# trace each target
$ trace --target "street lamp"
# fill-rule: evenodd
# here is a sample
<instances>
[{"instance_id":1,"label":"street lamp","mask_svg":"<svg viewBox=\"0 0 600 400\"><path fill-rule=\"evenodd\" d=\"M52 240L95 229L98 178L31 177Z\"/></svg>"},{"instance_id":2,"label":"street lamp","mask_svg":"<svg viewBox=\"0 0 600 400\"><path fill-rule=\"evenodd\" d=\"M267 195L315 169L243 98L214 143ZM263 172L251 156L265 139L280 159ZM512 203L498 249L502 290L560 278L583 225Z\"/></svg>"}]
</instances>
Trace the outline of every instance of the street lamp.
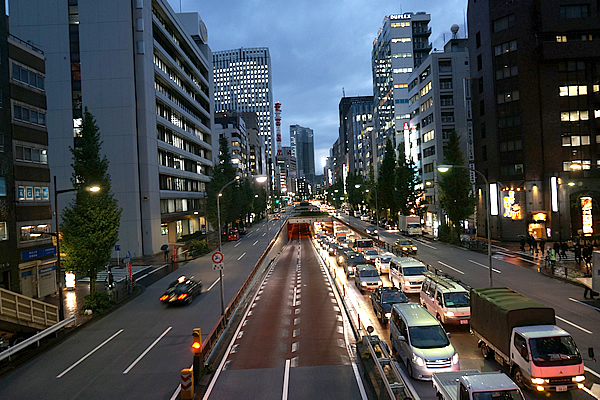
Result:
<instances>
[{"instance_id":1,"label":"street lamp","mask_svg":"<svg viewBox=\"0 0 600 400\"><path fill-rule=\"evenodd\" d=\"M267 203L265 211L266 217L266 227L267 239L267 243L270 243L269 232L269 216L268 212L269 192L268 177L265 175L261 175L255 177L256 182L261 183L266 183L265 187L266 189L266 201Z\"/></svg>"},{"instance_id":2,"label":"street lamp","mask_svg":"<svg viewBox=\"0 0 600 400\"><path fill-rule=\"evenodd\" d=\"M492 287L492 260L491 243L490 206L491 202L490 195L490 186L488 181L484 174L477 170L465 166L459 165L442 165L437 166L437 170L442 173L446 172L452 168L459 168L464 169L475 172L481 176L485 183L487 204L486 205L486 214L487 230L488 252L488 258L489 280L489 286Z\"/></svg>"},{"instance_id":3,"label":"street lamp","mask_svg":"<svg viewBox=\"0 0 600 400\"><path fill-rule=\"evenodd\" d=\"M64 320L64 312L62 280L60 248L59 214L58 199L58 194L78 191L78 189L74 188L69 189L57 190L56 176L53 176L54 195L55 215L55 222L56 228L54 236L56 236L56 250L57 254L56 269L56 276L59 295L59 320ZM100 191L100 187L96 185L85 188L87 190L94 193Z\"/></svg>"},{"instance_id":4,"label":"street lamp","mask_svg":"<svg viewBox=\"0 0 600 400\"><path fill-rule=\"evenodd\" d=\"M376 188L370 185L366 184L362 183L364 184L355 184L355 188L360 188L361 185L365 186L371 189L375 192L376 212L376 222L377 238L379 241L379 227L378 222L379 224L378 209L378 197Z\"/></svg>"}]
</instances>

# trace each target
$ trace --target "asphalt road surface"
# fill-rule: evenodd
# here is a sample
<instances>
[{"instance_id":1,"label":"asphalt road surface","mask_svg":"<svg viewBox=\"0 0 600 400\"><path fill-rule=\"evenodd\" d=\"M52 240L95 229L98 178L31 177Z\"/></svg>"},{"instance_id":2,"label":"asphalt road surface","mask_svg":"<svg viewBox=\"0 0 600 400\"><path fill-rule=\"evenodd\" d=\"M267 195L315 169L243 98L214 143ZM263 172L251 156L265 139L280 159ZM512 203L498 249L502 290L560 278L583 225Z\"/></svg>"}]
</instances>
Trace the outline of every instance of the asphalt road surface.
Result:
<instances>
[{"instance_id":1,"label":"asphalt road surface","mask_svg":"<svg viewBox=\"0 0 600 400\"><path fill-rule=\"evenodd\" d=\"M320 264L312 245L307 225L292 225L292 238L277 261L268 273L230 346L204 399L364 399L364 391L349 352L343 315L324 267Z\"/></svg>"}]
</instances>

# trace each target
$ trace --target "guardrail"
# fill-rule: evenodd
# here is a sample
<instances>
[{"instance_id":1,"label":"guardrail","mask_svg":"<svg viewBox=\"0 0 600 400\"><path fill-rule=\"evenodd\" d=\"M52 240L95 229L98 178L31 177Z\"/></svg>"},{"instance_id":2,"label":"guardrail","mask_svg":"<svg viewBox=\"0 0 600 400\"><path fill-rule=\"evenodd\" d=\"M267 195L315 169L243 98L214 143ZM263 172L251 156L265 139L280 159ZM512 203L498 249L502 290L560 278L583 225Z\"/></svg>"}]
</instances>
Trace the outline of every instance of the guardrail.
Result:
<instances>
[{"instance_id":1,"label":"guardrail","mask_svg":"<svg viewBox=\"0 0 600 400\"><path fill-rule=\"evenodd\" d=\"M20 343L14 346L10 347L6 350L0 353L0 361L9 358L16 353L24 349L34 343L37 343L39 347L39 341L45 337L63 328L71 323L75 321L75 316L72 316L42 331Z\"/></svg>"},{"instance_id":2,"label":"guardrail","mask_svg":"<svg viewBox=\"0 0 600 400\"><path fill-rule=\"evenodd\" d=\"M5 289L0 289L0 319L5 320L9 322L27 326L39 329L43 329L59 322L58 315L58 307Z\"/></svg>"}]
</instances>

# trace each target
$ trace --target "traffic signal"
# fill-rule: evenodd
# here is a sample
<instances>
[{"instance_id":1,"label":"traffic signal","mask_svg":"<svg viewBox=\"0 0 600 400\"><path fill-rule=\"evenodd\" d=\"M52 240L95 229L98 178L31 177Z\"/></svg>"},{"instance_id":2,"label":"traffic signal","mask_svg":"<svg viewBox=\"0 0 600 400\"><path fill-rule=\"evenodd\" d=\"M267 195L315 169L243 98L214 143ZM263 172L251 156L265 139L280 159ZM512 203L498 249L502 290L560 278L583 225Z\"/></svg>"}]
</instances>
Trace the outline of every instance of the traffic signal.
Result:
<instances>
[{"instance_id":1,"label":"traffic signal","mask_svg":"<svg viewBox=\"0 0 600 400\"><path fill-rule=\"evenodd\" d=\"M192 349L194 353L198 355L202 352L202 343L201 332L201 328L194 328L193 331L193 340Z\"/></svg>"}]
</instances>

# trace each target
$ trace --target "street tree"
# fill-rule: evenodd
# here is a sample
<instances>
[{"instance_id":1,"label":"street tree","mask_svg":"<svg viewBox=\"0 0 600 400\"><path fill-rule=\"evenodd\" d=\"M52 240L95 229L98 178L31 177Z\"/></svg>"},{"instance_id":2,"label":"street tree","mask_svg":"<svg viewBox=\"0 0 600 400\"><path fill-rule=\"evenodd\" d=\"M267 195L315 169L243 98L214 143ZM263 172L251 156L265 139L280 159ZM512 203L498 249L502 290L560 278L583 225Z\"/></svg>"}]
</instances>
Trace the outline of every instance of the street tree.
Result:
<instances>
[{"instance_id":1,"label":"street tree","mask_svg":"<svg viewBox=\"0 0 600 400\"><path fill-rule=\"evenodd\" d=\"M390 214L394 219L397 214L398 210L396 203L396 195L395 190L396 184L395 180L396 164L396 157L394 148L390 139L386 143L385 151L381 166L379 170L379 175L377 184L378 194L378 201L380 208L391 211Z\"/></svg>"},{"instance_id":2,"label":"street tree","mask_svg":"<svg viewBox=\"0 0 600 400\"><path fill-rule=\"evenodd\" d=\"M236 178L236 172L231 161L227 139L223 137L219 139L219 162L214 166L212 178L206 185L207 199L206 209L207 217L212 226L217 226L217 196L220 189L226 184ZM238 214L236 214L236 203L233 194L234 188L231 186L226 188L220 200L221 220L221 224L226 224L234 221Z\"/></svg>"},{"instance_id":3,"label":"street tree","mask_svg":"<svg viewBox=\"0 0 600 400\"><path fill-rule=\"evenodd\" d=\"M438 182L439 188L439 203L446 213L451 223L451 235L448 239L453 242L458 240L462 232L462 228L459 222L468 218L473 213L476 202L475 194L473 193L468 170L463 168L451 168L446 172L441 174ZM460 147L460 137L458 133L453 130L444 149L444 157L443 164L464 166L464 156Z\"/></svg>"},{"instance_id":4,"label":"street tree","mask_svg":"<svg viewBox=\"0 0 600 400\"><path fill-rule=\"evenodd\" d=\"M76 191L74 200L62 211L61 238L61 250L66 254L63 264L65 270L81 274L90 279L90 296L94 298L97 273L109 262L112 251L118 240L118 234L122 210L119 206L111 190L111 179L107 171L109 164L106 156L101 155L102 142L100 138L100 131L93 116L86 107L83 116L81 136L76 138L74 147L69 148L73 158L71 183ZM99 186L101 191L93 193L87 190L91 186Z\"/></svg>"}]
</instances>

